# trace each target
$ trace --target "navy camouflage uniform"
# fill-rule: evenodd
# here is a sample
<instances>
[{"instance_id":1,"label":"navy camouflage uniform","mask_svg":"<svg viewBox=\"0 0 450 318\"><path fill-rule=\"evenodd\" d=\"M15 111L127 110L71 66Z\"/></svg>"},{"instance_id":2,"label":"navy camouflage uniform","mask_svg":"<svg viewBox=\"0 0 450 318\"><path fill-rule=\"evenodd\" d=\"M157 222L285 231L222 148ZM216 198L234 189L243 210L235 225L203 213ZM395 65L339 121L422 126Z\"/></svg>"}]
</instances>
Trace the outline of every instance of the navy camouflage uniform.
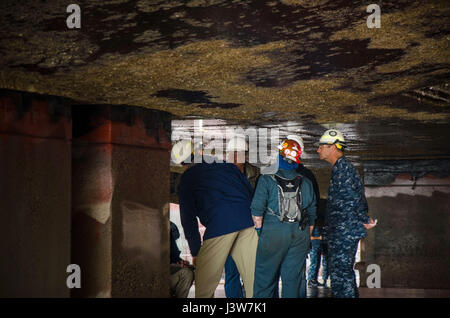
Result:
<instances>
[{"instance_id":1,"label":"navy camouflage uniform","mask_svg":"<svg viewBox=\"0 0 450 318\"><path fill-rule=\"evenodd\" d=\"M341 156L336 162L332 169L331 181L328 191L328 197L324 231L328 246L328 262L330 274L333 297L346 298L358 298L359 296L355 275L353 268L359 240L366 236L366 231L363 225L369 223L368 207L364 192L364 188L361 177L351 162L345 156Z\"/></svg>"}]
</instances>

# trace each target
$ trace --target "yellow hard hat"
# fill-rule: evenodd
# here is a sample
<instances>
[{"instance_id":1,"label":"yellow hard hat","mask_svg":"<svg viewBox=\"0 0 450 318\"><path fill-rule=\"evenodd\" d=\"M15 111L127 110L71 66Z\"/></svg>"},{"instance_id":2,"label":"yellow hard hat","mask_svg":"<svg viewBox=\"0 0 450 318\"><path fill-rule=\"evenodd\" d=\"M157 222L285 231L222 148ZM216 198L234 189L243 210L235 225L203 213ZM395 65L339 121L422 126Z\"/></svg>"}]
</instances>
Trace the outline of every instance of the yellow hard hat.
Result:
<instances>
[{"instance_id":1,"label":"yellow hard hat","mask_svg":"<svg viewBox=\"0 0 450 318\"><path fill-rule=\"evenodd\" d=\"M326 131L325 131L323 135L321 137L319 141L319 144L321 144L336 145L337 148L341 150L345 149L346 145L345 140L343 134L339 131L334 129L330 129Z\"/></svg>"}]
</instances>

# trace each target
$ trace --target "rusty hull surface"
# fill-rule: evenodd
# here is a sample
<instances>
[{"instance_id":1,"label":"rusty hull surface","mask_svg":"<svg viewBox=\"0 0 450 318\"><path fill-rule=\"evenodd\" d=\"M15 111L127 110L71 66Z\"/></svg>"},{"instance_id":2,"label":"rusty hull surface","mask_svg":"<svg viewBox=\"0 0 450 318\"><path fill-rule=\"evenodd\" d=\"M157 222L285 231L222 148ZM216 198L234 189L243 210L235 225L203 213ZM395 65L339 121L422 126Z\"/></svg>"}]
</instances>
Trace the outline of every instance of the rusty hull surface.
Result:
<instances>
[{"instance_id":1,"label":"rusty hull surface","mask_svg":"<svg viewBox=\"0 0 450 318\"><path fill-rule=\"evenodd\" d=\"M97 1L79 1L81 12L81 29L67 29L66 1L22 1L4 0L0 4L0 88L69 97L81 104L108 104L138 106L167 111L178 117L219 118L245 125L269 124L284 128L287 120L305 128L299 131L306 136L308 151L313 151L312 145L326 126L341 128L358 148L350 147L357 159L418 157L437 158L450 156L447 147L443 147L441 137L449 134L449 67L450 63L449 28L450 3L444 0L422 1L385 1L381 3L381 28L370 29L366 27L368 1L285 0L279 1L226 1L222 0L160 1L123 0Z\"/></svg>"},{"instance_id":2,"label":"rusty hull surface","mask_svg":"<svg viewBox=\"0 0 450 318\"><path fill-rule=\"evenodd\" d=\"M370 29L366 27L368 1L303 1L299 0L265 1L226 1L222 0L162 1L119 0L103 1L78 1L81 8L81 29L67 29L66 1L22 1L4 0L0 5L0 87L68 97L87 103L100 104L106 103L148 107L168 111L178 116L198 115L217 118L251 120L259 118L268 112L275 112L278 120L306 118L314 123L345 122L375 119L393 119L431 121L448 121L449 33L449 1L385 1L381 3L381 29Z\"/></svg>"}]
</instances>

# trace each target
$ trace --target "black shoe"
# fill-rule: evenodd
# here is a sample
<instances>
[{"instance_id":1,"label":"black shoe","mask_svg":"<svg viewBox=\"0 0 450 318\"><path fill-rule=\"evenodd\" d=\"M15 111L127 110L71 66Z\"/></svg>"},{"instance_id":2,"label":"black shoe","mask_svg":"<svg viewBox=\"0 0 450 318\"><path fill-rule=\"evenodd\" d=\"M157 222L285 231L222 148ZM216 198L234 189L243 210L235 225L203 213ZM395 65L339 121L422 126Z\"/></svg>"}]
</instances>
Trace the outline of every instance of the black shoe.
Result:
<instances>
[{"instance_id":1,"label":"black shoe","mask_svg":"<svg viewBox=\"0 0 450 318\"><path fill-rule=\"evenodd\" d=\"M312 280L308 281L308 286L313 287L317 287L318 285L318 284L317 280Z\"/></svg>"}]
</instances>

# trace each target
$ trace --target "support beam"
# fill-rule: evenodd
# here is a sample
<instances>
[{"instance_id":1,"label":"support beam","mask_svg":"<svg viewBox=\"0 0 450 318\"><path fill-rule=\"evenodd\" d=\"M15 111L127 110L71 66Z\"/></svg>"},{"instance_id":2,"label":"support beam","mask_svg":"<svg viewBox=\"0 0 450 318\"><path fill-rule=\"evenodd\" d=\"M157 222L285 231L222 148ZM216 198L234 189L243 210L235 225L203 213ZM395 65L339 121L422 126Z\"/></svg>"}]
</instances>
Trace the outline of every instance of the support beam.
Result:
<instances>
[{"instance_id":1,"label":"support beam","mask_svg":"<svg viewBox=\"0 0 450 318\"><path fill-rule=\"evenodd\" d=\"M72 257L74 263L81 265L82 277L82 288L73 291L73 297L169 297L169 210L170 116L166 113L141 108L103 105L73 107L74 129L73 152L73 177L72 184L73 206Z\"/></svg>"},{"instance_id":2,"label":"support beam","mask_svg":"<svg viewBox=\"0 0 450 318\"><path fill-rule=\"evenodd\" d=\"M70 262L71 191L71 138L72 126L69 107L64 100L56 97L0 90L0 249L1 253L0 270L0 297L70 297L70 291L66 285L66 269Z\"/></svg>"}]
</instances>

